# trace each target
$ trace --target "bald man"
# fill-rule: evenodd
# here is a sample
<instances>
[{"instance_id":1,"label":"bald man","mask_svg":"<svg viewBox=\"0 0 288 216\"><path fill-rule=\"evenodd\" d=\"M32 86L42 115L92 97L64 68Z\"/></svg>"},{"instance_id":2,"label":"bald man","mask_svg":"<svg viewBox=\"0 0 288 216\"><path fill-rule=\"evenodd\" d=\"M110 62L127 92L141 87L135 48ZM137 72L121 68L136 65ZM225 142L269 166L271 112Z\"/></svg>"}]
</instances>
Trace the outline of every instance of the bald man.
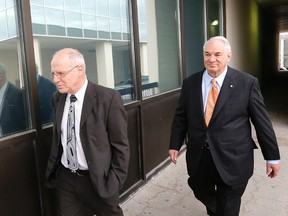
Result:
<instances>
[{"instance_id":1,"label":"bald man","mask_svg":"<svg viewBox=\"0 0 288 216\"><path fill-rule=\"evenodd\" d=\"M54 82L58 90L53 96L54 123L53 132L53 141L46 174L47 180L45 185L56 189L57 205L58 215L65 216L91 216L96 214L98 216L122 216L123 212L119 205L119 191L126 179L129 159L129 146L127 134L127 117L120 94L116 90L97 85L87 80L85 63L83 55L77 50L69 48L65 48L55 53L51 62L51 69ZM68 117L68 109L71 114L70 106L73 102L74 123L70 123L71 117ZM73 132L68 132L73 129L67 127L67 123L74 125ZM75 142L72 140L73 134L75 134ZM75 147L71 147L71 143L75 143Z\"/></svg>"}]
</instances>

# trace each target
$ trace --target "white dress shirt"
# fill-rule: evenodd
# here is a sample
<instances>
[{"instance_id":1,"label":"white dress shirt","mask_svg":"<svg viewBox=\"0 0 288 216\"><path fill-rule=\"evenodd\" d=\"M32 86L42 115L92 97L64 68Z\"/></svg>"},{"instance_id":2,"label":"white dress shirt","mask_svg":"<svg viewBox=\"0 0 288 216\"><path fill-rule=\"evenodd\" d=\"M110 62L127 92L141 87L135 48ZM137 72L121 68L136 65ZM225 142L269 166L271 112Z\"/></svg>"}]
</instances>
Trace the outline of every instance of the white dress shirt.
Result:
<instances>
[{"instance_id":1,"label":"white dress shirt","mask_svg":"<svg viewBox=\"0 0 288 216\"><path fill-rule=\"evenodd\" d=\"M207 71L206 69L203 74L202 81L202 93L204 113L205 113L205 110L207 102L209 92L212 87L212 82L210 81L214 78L213 77L211 77ZM223 73L222 73L217 77L213 79L215 79L217 84L219 94L227 72L227 65Z\"/></svg>"},{"instance_id":2,"label":"white dress shirt","mask_svg":"<svg viewBox=\"0 0 288 216\"><path fill-rule=\"evenodd\" d=\"M75 124L76 144L76 148L77 160L79 165L79 169L83 170L87 170L89 168L88 167L85 155L83 150L81 141L80 136L80 123L83 104L84 98L88 83L87 79L82 87L75 95L77 99L74 104L75 104ZM62 164L67 168L68 168L67 155L66 151L67 141L67 128L68 112L70 104L70 98L71 94L67 94L63 115L61 126L61 140L63 148L63 152L61 160Z\"/></svg>"}]
</instances>

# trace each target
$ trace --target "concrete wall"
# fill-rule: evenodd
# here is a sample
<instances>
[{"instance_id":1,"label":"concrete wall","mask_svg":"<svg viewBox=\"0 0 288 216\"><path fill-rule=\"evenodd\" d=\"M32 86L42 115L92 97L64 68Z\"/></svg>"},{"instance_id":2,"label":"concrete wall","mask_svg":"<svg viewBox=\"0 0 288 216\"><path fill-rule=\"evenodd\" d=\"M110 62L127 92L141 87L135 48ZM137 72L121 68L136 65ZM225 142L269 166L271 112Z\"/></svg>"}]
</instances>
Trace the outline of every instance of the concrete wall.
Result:
<instances>
[{"instance_id":1,"label":"concrete wall","mask_svg":"<svg viewBox=\"0 0 288 216\"><path fill-rule=\"evenodd\" d=\"M235 68L249 73L257 77L261 80L262 75L261 74L262 70L261 65L261 52L262 54L261 45L261 27L260 13L259 8L255 0L244 0L238 1L230 0L226 0L226 38L230 41L232 48L232 57L230 65Z\"/></svg>"}]
</instances>

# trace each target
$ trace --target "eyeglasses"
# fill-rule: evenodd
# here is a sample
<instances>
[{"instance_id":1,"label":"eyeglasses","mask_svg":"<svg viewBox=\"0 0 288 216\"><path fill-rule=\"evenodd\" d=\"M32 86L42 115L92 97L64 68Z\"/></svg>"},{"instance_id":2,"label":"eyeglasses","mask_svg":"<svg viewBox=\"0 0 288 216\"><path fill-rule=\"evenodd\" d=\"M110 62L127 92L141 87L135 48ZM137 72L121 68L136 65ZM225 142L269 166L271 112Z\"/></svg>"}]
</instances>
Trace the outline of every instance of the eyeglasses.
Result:
<instances>
[{"instance_id":1,"label":"eyeglasses","mask_svg":"<svg viewBox=\"0 0 288 216\"><path fill-rule=\"evenodd\" d=\"M65 76L79 66L77 65L75 66L69 70L65 72L51 72L51 76L53 77L56 76L60 79L65 77Z\"/></svg>"}]
</instances>

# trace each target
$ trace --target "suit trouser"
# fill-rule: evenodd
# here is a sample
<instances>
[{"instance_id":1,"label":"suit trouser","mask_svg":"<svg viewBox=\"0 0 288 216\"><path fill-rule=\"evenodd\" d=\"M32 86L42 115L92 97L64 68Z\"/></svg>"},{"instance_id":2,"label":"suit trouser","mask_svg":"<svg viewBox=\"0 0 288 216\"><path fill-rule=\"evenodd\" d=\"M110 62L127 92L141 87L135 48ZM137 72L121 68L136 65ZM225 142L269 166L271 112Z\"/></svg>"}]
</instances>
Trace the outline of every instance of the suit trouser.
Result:
<instances>
[{"instance_id":1,"label":"suit trouser","mask_svg":"<svg viewBox=\"0 0 288 216\"><path fill-rule=\"evenodd\" d=\"M202 202L206 207L208 215L225 216L238 216L240 211L241 198L246 188L248 181L238 185L234 185L230 186L224 183L219 174L216 168L210 153L210 149L204 149L202 154L197 173L196 173L195 177L188 179L188 183L192 190L196 198Z\"/></svg>"},{"instance_id":2,"label":"suit trouser","mask_svg":"<svg viewBox=\"0 0 288 216\"><path fill-rule=\"evenodd\" d=\"M73 173L68 169L60 165L58 174L56 190L57 204L57 216L91 216L95 215L100 216L123 216L122 210L119 206L119 196L120 195L116 194L112 197L105 199L101 198L94 190L89 175L78 175Z\"/></svg>"}]
</instances>

